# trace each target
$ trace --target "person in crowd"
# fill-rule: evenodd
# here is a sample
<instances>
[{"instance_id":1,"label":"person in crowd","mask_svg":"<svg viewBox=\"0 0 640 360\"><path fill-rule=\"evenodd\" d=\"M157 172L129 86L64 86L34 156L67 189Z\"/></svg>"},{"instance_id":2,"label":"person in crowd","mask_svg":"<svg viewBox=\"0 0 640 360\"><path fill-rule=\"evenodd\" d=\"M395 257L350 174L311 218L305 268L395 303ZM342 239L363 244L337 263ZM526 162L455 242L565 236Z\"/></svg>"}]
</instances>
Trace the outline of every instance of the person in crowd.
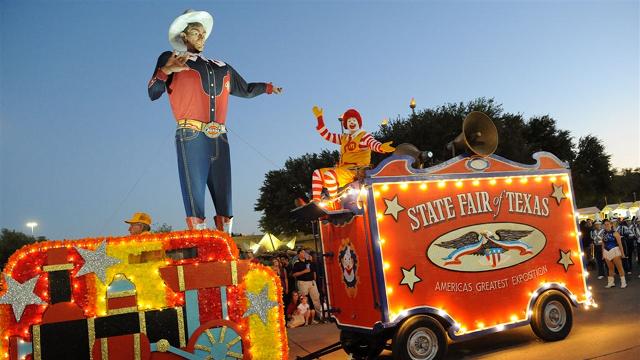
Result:
<instances>
[{"instance_id":1,"label":"person in crowd","mask_svg":"<svg viewBox=\"0 0 640 360\"><path fill-rule=\"evenodd\" d=\"M636 215L632 220L632 228L635 235L636 243L636 253L637 263L640 268L640 220ZM637 276L640 278L640 275Z\"/></svg>"},{"instance_id":2,"label":"person in crowd","mask_svg":"<svg viewBox=\"0 0 640 360\"><path fill-rule=\"evenodd\" d=\"M130 235L138 235L142 234L149 233L151 229L152 220L150 216L146 213L141 212L134 213L131 219L123 221L129 225L128 231L129 231Z\"/></svg>"},{"instance_id":3,"label":"person in crowd","mask_svg":"<svg viewBox=\"0 0 640 360\"><path fill-rule=\"evenodd\" d=\"M273 259L273 263L272 268L276 274L277 274L280 279L283 295L284 296L289 293L288 287L288 283L287 272L285 268L281 266L280 260L277 257Z\"/></svg>"},{"instance_id":4,"label":"person in crowd","mask_svg":"<svg viewBox=\"0 0 640 360\"><path fill-rule=\"evenodd\" d=\"M594 226L590 233L591 238L593 243L594 252L594 256L596 263L598 274L598 279L603 279L605 275L606 269L604 259L603 260L602 243L604 234L604 230L602 227L602 222L598 219L594 224Z\"/></svg>"},{"instance_id":5,"label":"person in crowd","mask_svg":"<svg viewBox=\"0 0 640 360\"><path fill-rule=\"evenodd\" d=\"M310 261L307 261L305 249L299 249L297 254L298 256L298 262L295 263L292 269L293 276L296 280L297 287L301 298L310 295L316 313L320 316L322 314L320 298L318 288L316 282L316 272Z\"/></svg>"},{"instance_id":6,"label":"person in crowd","mask_svg":"<svg viewBox=\"0 0 640 360\"><path fill-rule=\"evenodd\" d=\"M591 219L587 219L580 222L579 228L581 236L581 241L583 250L586 255L586 262L588 269L594 262L594 251L593 242L590 235L592 228L592 223Z\"/></svg>"},{"instance_id":7,"label":"person in crowd","mask_svg":"<svg viewBox=\"0 0 640 360\"><path fill-rule=\"evenodd\" d=\"M628 275L632 274L633 263L632 258L633 252L635 248L635 244L636 240L635 232L630 222L626 219L622 219L620 222L619 232L622 239L622 245L627 258L623 258L623 267Z\"/></svg>"},{"instance_id":8,"label":"person in crowd","mask_svg":"<svg viewBox=\"0 0 640 360\"><path fill-rule=\"evenodd\" d=\"M614 274L614 265L617 269L621 280L621 288L626 288L627 286L625 275L622 264L622 260L625 256L622 244L622 240L620 234L614 230L612 222L608 220L604 220L604 233L602 247L603 258L605 259L608 269L608 284L604 287L608 288L615 287Z\"/></svg>"},{"instance_id":9,"label":"person in crowd","mask_svg":"<svg viewBox=\"0 0 640 360\"><path fill-rule=\"evenodd\" d=\"M297 309L297 307L300 301L299 300L299 294L297 290L293 290L290 294L289 299L289 303L286 307L285 312L285 316L287 321L291 321L292 318Z\"/></svg>"}]
</instances>

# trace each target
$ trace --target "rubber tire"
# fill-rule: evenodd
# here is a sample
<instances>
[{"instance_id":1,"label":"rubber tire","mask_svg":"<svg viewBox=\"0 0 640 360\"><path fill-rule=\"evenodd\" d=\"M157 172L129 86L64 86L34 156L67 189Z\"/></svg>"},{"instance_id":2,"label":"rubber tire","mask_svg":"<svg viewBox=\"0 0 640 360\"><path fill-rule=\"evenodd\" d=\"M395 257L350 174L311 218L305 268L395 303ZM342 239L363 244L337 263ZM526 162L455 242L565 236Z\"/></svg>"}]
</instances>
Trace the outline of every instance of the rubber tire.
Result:
<instances>
[{"instance_id":1,"label":"rubber tire","mask_svg":"<svg viewBox=\"0 0 640 360\"><path fill-rule=\"evenodd\" d=\"M572 307L565 295L557 291L551 290L543 293L537 300L534 307L531 323L532 330L538 337L545 341L558 341L567 337L571 330L573 317ZM556 330L551 329L544 321L544 317L545 309L550 306L552 307L560 305L564 310L564 314L566 318L561 328Z\"/></svg>"},{"instance_id":2,"label":"rubber tire","mask_svg":"<svg viewBox=\"0 0 640 360\"><path fill-rule=\"evenodd\" d=\"M443 359L447 351L448 344L446 331L438 321L431 317L424 315L417 315L410 318L403 323L395 334L393 341L393 359L410 360L436 360ZM420 328L425 328L431 331L437 340L437 352L431 357L412 357L408 348L408 342L413 332Z\"/></svg>"},{"instance_id":3,"label":"rubber tire","mask_svg":"<svg viewBox=\"0 0 640 360\"><path fill-rule=\"evenodd\" d=\"M359 333L346 330L341 330L340 335L340 339L343 349L347 354L351 354L356 359L376 359L379 354L383 351L387 340L377 335Z\"/></svg>"}]
</instances>

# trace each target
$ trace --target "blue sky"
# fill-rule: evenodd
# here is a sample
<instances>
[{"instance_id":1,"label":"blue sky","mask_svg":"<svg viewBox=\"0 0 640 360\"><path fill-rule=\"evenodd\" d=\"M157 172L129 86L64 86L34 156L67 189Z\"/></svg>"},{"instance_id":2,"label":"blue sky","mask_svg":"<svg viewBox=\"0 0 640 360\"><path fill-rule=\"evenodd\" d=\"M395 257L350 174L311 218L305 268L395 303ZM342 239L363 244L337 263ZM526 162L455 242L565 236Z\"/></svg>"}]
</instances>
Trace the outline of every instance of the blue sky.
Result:
<instances>
[{"instance_id":1,"label":"blue sky","mask_svg":"<svg viewBox=\"0 0 640 360\"><path fill-rule=\"evenodd\" d=\"M639 1L451 1L445 2L365 1L188 1L0 1L0 226L27 232L26 221L38 221L35 233L53 239L126 234L126 225L121 221L137 210L150 212L156 224L167 223L177 229L184 228L184 211L180 195L173 136L175 125L166 96L152 103L145 92L158 55L169 48L166 30L173 19L187 8L211 11L216 22L203 54L232 64L247 81L270 81L285 88L284 95L230 100L229 120L234 194L235 232L258 233L254 204L266 172L282 167L286 158L334 147L315 134L312 105L324 106L326 118L335 118L350 106L361 110L365 129L375 131L382 118L408 114L408 101L414 96L420 108L493 96L507 111L522 113L525 117L548 114L576 137L594 133L603 140L615 167L640 167L639 75ZM214 214L208 197L207 216Z\"/></svg>"}]
</instances>

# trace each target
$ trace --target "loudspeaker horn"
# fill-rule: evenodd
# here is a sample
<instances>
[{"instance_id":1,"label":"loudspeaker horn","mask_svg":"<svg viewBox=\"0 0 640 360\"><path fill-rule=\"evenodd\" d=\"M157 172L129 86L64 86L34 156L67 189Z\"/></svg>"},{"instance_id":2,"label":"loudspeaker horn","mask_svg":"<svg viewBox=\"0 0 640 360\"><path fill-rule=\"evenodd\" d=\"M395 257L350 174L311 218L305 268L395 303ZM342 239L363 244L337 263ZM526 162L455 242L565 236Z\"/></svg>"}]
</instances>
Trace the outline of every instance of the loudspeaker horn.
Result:
<instances>
[{"instance_id":1,"label":"loudspeaker horn","mask_svg":"<svg viewBox=\"0 0 640 360\"><path fill-rule=\"evenodd\" d=\"M494 153L498 144L498 137L497 128L489 116L479 111L473 111L466 116L463 122L462 131L455 139L447 144L447 149L452 151L453 156L455 156L455 150L459 150L468 151L473 154L481 156L488 156Z\"/></svg>"}]
</instances>

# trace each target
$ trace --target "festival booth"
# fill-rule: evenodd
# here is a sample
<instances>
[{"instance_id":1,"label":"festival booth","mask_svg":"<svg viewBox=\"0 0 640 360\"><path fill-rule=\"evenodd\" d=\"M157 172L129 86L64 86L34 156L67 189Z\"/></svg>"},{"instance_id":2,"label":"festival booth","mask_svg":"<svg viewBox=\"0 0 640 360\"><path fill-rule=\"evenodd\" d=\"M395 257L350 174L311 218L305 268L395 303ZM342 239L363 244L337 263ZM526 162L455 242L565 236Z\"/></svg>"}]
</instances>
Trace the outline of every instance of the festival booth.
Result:
<instances>
[{"instance_id":1,"label":"festival booth","mask_svg":"<svg viewBox=\"0 0 640 360\"><path fill-rule=\"evenodd\" d=\"M577 226L570 171L568 165L548 152L534 153L535 165L525 165L491 154L495 149L486 152L486 135L491 129L483 116L472 113L465 121L463 137L468 153L453 158L439 165L424 169L419 166L419 156L395 155L386 159L343 192L342 197L330 206L307 206L294 211L300 215L319 217L331 316L340 328L342 349L358 358L372 358L378 355L391 339L394 359L440 359L445 356L448 340L462 340L529 324L540 338L549 341L561 340L569 334L572 326L572 306L597 307L588 288ZM483 125L468 124L469 117Z\"/></svg>"},{"instance_id":2,"label":"festival booth","mask_svg":"<svg viewBox=\"0 0 640 360\"><path fill-rule=\"evenodd\" d=\"M281 300L282 292L279 279L269 268L238 259L238 249L226 233L205 230L118 237L42 242L23 247L10 258L3 272L4 292L0 294L0 353L10 360L34 359L284 359L288 358L287 338Z\"/></svg>"},{"instance_id":3,"label":"festival booth","mask_svg":"<svg viewBox=\"0 0 640 360\"><path fill-rule=\"evenodd\" d=\"M580 221L589 219L594 221L598 219L600 217L601 211L599 208L595 207L586 207L588 208L583 208L577 209L578 220Z\"/></svg>"},{"instance_id":4,"label":"festival booth","mask_svg":"<svg viewBox=\"0 0 640 360\"><path fill-rule=\"evenodd\" d=\"M636 203L628 202L617 204L609 204L605 206L602 210L602 214L607 218L611 219L612 218L630 218L635 215L637 211L632 211L637 205Z\"/></svg>"}]
</instances>

